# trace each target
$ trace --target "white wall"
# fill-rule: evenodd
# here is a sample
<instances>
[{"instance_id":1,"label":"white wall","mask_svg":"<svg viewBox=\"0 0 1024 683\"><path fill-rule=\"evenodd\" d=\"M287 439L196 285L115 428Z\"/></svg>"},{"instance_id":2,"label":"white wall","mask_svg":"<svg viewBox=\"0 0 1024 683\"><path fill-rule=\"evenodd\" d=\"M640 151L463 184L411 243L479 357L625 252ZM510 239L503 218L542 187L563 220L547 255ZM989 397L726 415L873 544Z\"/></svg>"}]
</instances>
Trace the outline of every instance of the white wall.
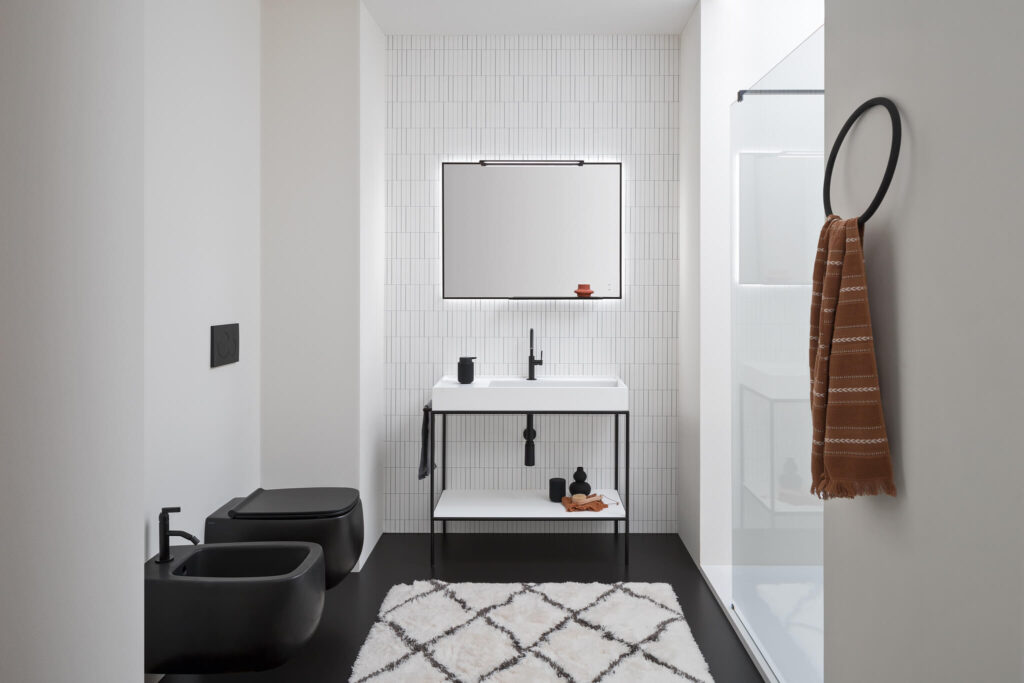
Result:
<instances>
[{"instance_id":1,"label":"white wall","mask_svg":"<svg viewBox=\"0 0 1024 683\"><path fill-rule=\"evenodd\" d=\"M387 530L427 532L427 481L417 481L422 410L434 383L444 374L454 374L459 356L478 355L477 374L525 375L530 327L536 328L536 347L545 353L539 376L574 374L619 375L631 389L631 532L676 532L676 313L678 309L678 35L388 36L388 272L386 310L387 480ZM566 301L445 300L441 296L441 162L485 159L573 158L622 161L624 288L622 300ZM524 467L523 416L449 418L448 464L450 488L545 489L551 477L567 477L582 463L596 488L613 486L613 421L607 416L537 416L536 467ZM505 523L455 523L455 530L562 531L607 532L605 524ZM545 249L543 244L523 244L525 267L531 251Z\"/></svg>"},{"instance_id":2,"label":"white wall","mask_svg":"<svg viewBox=\"0 0 1024 683\"><path fill-rule=\"evenodd\" d=\"M364 560L383 531L384 445L385 415L383 369L384 340L385 222L385 165L386 79L385 36L365 7L360 5L360 226L359 239L360 285L359 340L360 350L360 443L360 490L364 493Z\"/></svg>"},{"instance_id":3,"label":"white wall","mask_svg":"<svg viewBox=\"0 0 1024 683\"><path fill-rule=\"evenodd\" d=\"M82 680L138 681L143 667L142 509L143 291L143 115L143 8L132 1L81 2L52 0L48 2L3 3L0 22L2 114L0 124L0 472L0 680L22 683L69 683Z\"/></svg>"},{"instance_id":4,"label":"white wall","mask_svg":"<svg viewBox=\"0 0 1024 683\"><path fill-rule=\"evenodd\" d=\"M261 62L262 150L262 483L264 487L341 486L359 487L368 519L364 559L372 548L380 522L379 484L381 352L380 316L382 295L383 109L383 36L357 0L297 0L293 2L263 1Z\"/></svg>"},{"instance_id":5,"label":"white wall","mask_svg":"<svg viewBox=\"0 0 1024 683\"><path fill-rule=\"evenodd\" d=\"M149 0L145 3L145 484L147 556L157 552L156 519L161 506L181 506L182 512L172 518L173 526L202 536L205 516L232 497L246 495L259 485L260 269L259 4L250 0L201 1ZM240 324L240 362L210 369L210 325L235 322Z\"/></svg>"},{"instance_id":6,"label":"white wall","mask_svg":"<svg viewBox=\"0 0 1024 683\"><path fill-rule=\"evenodd\" d=\"M752 0L721 0L700 3L701 38L700 223L700 468L701 512L700 554L702 565L729 565L731 558L731 440L732 420L730 323L731 317L731 204L730 108L739 89L748 88L822 24L824 19L822 0L781 0L769 3Z\"/></svg>"},{"instance_id":7,"label":"white wall","mask_svg":"<svg viewBox=\"0 0 1024 683\"><path fill-rule=\"evenodd\" d=\"M1022 327L1019 285L1015 280L1024 248L1018 197L1024 147L1019 121L1024 96L1011 75L1024 63L1024 51L1018 35L1024 16L1021 4L992 0L973 3L968 10L948 3L826 0L826 137L829 142L855 107L872 96L885 95L895 100L903 115L903 147L894 182L883 205L865 228L865 253L882 395L900 496L825 503L825 678L831 683L925 681L1022 681L1022 620L1024 616L1024 534L1024 469L1018 427L1024 399L1024 378L1019 361ZM880 179L889 140L888 117L877 109L856 126L843 146L833 184L833 209L852 216L867 205Z\"/></svg>"},{"instance_id":8,"label":"white wall","mask_svg":"<svg viewBox=\"0 0 1024 683\"><path fill-rule=\"evenodd\" d=\"M679 363L678 440L679 457L677 490L680 537L694 559L700 559L700 249L700 229L701 39L701 8L698 4L690 17L680 37L680 63L679 126L680 130L679 277L678 359Z\"/></svg>"}]
</instances>

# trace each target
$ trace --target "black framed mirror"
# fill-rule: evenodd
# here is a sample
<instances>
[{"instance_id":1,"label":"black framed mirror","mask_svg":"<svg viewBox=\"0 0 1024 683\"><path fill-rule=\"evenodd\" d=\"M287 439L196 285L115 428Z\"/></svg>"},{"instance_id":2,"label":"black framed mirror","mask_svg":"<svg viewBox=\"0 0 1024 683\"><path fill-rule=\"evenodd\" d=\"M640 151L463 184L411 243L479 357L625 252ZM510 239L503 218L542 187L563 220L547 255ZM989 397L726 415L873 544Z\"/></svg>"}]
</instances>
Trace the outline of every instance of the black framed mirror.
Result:
<instances>
[{"instance_id":1,"label":"black framed mirror","mask_svg":"<svg viewBox=\"0 0 1024 683\"><path fill-rule=\"evenodd\" d=\"M505 161L447 162L442 164L442 278L444 299L617 299L622 297L622 170L620 162L558 161Z\"/></svg>"}]
</instances>

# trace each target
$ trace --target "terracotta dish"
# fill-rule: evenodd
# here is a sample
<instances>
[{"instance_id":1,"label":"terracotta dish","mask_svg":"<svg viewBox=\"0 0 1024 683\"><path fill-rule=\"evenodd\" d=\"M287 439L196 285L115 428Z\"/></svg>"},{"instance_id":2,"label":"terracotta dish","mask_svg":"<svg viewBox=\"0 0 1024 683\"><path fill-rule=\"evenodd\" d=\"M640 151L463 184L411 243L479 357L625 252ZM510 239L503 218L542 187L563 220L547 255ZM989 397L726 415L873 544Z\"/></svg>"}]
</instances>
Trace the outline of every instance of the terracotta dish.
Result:
<instances>
[{"instance_id":1,"label":"terracotta dish","mask_svg":"<svg viewBox=\"0 0 1024 683\"><path fill-rule=\"evenodd\" d=\"M578 297L583 298L587 298L592 296L593 292L589 284L580 283L575 291Z\"/></svg>"}]
</instances>

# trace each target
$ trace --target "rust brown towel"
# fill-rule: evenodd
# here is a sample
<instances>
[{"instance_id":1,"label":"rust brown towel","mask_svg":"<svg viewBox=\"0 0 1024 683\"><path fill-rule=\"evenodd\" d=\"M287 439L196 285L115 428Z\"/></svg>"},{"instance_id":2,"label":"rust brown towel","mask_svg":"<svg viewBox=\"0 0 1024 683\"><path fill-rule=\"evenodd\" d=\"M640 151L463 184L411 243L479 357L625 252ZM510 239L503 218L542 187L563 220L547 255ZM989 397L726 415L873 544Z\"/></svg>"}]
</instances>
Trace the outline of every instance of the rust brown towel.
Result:
<instances>
[{"instance_id":1,"label":"rust brown towel","mask_svg":"<svg viewBox=\"0 0 1024 683\"><path fill-rule=\"evenodd\" d=\"M598 512L610 506L603 502L602 496L595 494L588 497L586 501L582 503L573 503L572 497L562 497L562 504L568 512L581 511L591 511Z\"/></svg>"},{"instance_id":2,"label":"rust brown towel","mask_svg":"<svg viewBox=\"0 0 1024 683\"><path fill-rule=\"evenodd\" d=\"M821 232L814 269L810 330L811 399L813 426L811 492L822 498L852 498L858 495L896 494L880 394L868 300L861 232L857 219L843 219L830 214Z\"/></svg>"}]
</instances>

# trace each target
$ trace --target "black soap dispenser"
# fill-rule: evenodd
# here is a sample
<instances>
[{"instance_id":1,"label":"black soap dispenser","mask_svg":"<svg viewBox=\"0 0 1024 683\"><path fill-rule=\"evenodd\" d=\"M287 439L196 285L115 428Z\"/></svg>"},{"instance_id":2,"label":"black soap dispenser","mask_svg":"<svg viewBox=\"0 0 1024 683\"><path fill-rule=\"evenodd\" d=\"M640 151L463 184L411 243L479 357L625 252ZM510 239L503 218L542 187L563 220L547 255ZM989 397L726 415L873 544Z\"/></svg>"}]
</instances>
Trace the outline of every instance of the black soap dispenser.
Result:
<instances>
[{"instance_id":1,"label":"black soap dispenser","mask_svg":"<svg viewBox=\"0 0 1024 683\"><path fill-rule=\"evenodd\" d=\"M474 361L477 357L460 357L458 365L458 380L460 384L471 384L474 380Z\"/></svg>"}]
</instances>

